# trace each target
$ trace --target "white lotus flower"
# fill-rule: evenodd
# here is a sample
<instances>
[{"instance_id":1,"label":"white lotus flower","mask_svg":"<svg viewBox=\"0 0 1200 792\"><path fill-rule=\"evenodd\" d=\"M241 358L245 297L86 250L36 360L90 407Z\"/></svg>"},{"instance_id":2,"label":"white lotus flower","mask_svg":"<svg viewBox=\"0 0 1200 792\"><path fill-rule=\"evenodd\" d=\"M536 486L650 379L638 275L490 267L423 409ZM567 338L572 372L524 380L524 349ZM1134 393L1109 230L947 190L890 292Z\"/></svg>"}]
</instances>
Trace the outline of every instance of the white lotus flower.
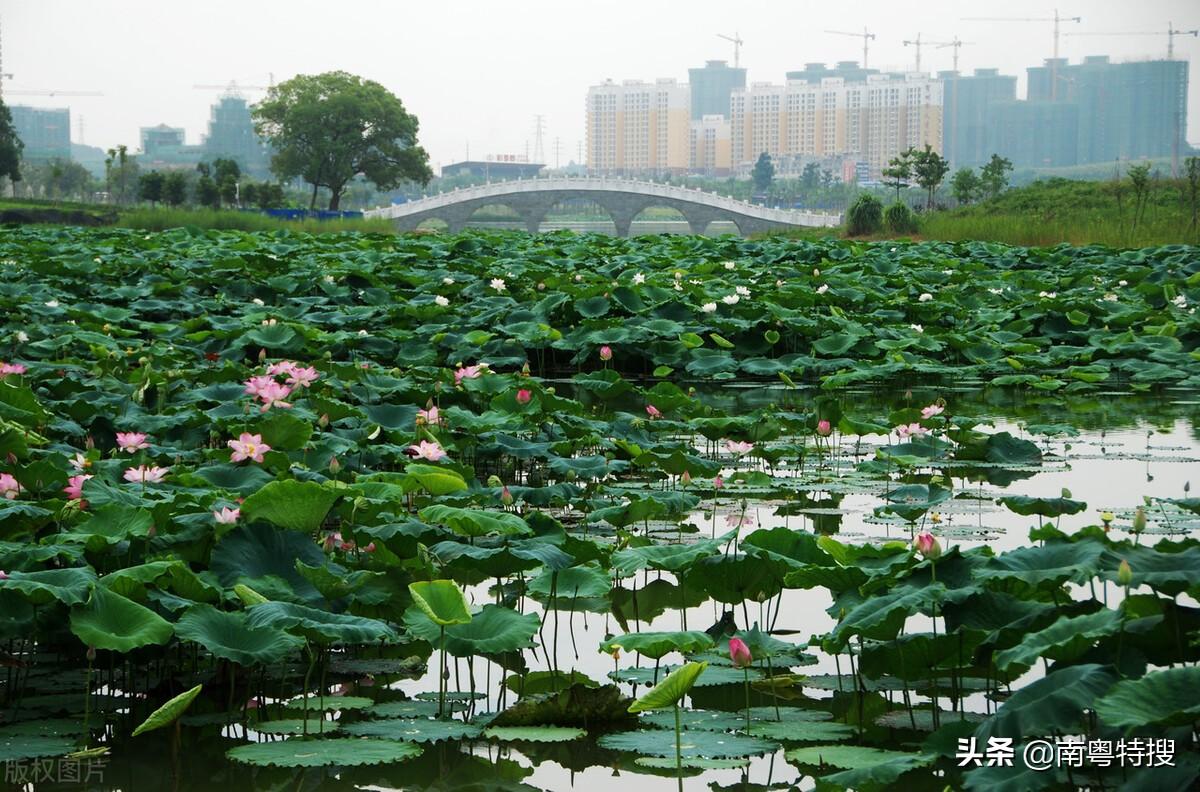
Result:
<instances>
[{"instance_id":1,"label":"white lotus flower","mask_svg":"<svg viewBox=\"0 0 1200 792\"><path fill-rule=\"evenodd\" d=\"M717 306L715 302L710 302L703 304L700 308L701 313L712 313L717 310Z\"/></svg>"},{"instance_id":2,"label":"white lotus flower","mask_svg":"<svg viewBox=\"0 0 1200 792\"><path fill-rule=\"evenodd\" d=\"M497 292L501 292L505 290L506 286L505 280L497 278L493 278L490 282L490 287L497 291Z\"/></svg>"},{"instance_id":3,"label":"white lotus flower","mask_svg":"<svg viewBox=\"0 0 1200 792\"><path fill-rule=\"evenodd\" d=\"M933 300L933 295L927 292L921 294L918 298L918 302L928 302Z\"/></svg>"},{"instance_id":4,"label":"white lotus flower","mask_svg":"<svg viewBox=\"0 0 1200 792\"><path fill-rule=\"evenodd\" d=\"M910 327L913 330L918 333L923 333L925 328L920 324L911 324Z\"/></svg>"},{"instance_id":5,"label":"white lotus flower","mask_svg":"<svg viewBox=\"0 0 1200 792\"><path fill-rule=\"evenodd\" d=\"M45 302L45 307L55 308L59 306L59 302L54 299Z\"/></svg>"},{"instance_id":6,"label":"white lotus flower","mask_svg":"<svg viewBox=\"0 0 1200 792\"><path fill-rule=\"evenodd\" d=\"M739 303L740 297L736 294L731 294L723 297L721 301L728 305L733 305Z\"/></svg>"},{"instance_id":7,"label":"white lotus flower","mask_svg":"<svg viewBox=\"0 0 1200 792\"><path fill-rule=\"evenodd\" d=\"M451 277L443 277L442 281L444 285L453 285L456 281Z\"/></svg>"},{"instance_id":8,"label":"white lotus flower","mask_svg":"<svg viewBox=\"0 0 1200 792\"><path fill-rule=\"evenodd\" d=\"M639 285L645 283L645 275L640 272L633 275L633 283Z\"/></svg>"},{"instance_id":9,"label":"white lotus flower","mask_svg":"<svg viewBox=\"0 0 1200 792\"><path fill-rule=\"evenodd\" d=\"M816 291L817 294L825 294L829 289L828 284L822 284Z\"/></svg>"},{"instance_id":10,"label":"white lotus flower","mask_svg":"<svg viewBox=\"0 0 1200 792\"><path fill-rule=\"evenodd\" d=\"M731 261L727 261L722 264L726 270L730 271L734 270L736 266L735 262Z\"/></svg>"},{"instance_id":11,"label":"white lotus flower","mask_svg":"<svg viewBox=\"0 0 1200 792\"><path fill-rule=\"evenodd\" d=\"M434 299L435 303L441 307L445 307L449 305L449 301L446 297L441 295L437 295Z\"/></svg>"},{"instance_id":12,"label":"white lotus flower","mask_svg":"<svg viewBox=\"0 0 1200 792\"><path fill-rule=\"evenodd\" d=\"M740 285L735 288L736 293L741 296L745 297L749 297L751 293L748 287L742 286Z\"/></svg>"}]
</instances>

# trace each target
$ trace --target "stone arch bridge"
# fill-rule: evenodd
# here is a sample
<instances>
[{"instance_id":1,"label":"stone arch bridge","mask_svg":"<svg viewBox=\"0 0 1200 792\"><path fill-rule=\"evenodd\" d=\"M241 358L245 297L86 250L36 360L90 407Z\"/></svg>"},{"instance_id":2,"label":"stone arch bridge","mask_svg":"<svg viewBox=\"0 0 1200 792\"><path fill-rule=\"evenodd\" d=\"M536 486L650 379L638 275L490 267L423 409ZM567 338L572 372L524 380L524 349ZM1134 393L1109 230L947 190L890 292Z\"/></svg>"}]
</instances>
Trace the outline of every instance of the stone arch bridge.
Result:
<instances>
[{"instance_id":1,"label":"stone arch bridge","mask_svg":"<svg viewBox=\"0 0 1200 792\"><path fill-rule=\"evenodd\" d=\"M463 229L476 212L486 206L505 206L516 212L531 233L536 233L547 214L555 205L573 199L588 199L607 211L619 236L628 236L633 220L644 210L651 207L666 207L678 211L686 220L692 233L702 234L712 221L731 221L742 235L798 227L830 227L841 223L841 215L768 208L700 190L629 179L556 177L498 182L459 189L400 204L368 210L364 216L393 219L401 230L414 230L425 220L436 219L444 221L452 233Z\"/></svg>"}]
</instances>

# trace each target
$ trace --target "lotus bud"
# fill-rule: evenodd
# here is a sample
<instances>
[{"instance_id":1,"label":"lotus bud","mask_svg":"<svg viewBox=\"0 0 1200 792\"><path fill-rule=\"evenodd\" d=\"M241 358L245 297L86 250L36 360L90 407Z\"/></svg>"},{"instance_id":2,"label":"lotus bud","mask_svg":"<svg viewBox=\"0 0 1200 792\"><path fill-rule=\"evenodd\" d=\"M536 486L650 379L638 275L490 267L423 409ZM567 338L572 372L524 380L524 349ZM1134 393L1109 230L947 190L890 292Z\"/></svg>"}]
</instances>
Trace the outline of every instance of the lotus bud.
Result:
<instances>
[{"instance_id":1,"label":"lotus bud","mask_svg":"<svg viewBox=\"0 0 1200 792\"><path fill-rule=\"evenodd\" d=\"M330 419L328 414L323 413L319 418L317 423L322 429L327 428L330 422Z\"/></svg>"},{"instance_id":2,"label":"lotus bud","mask_svg":"<svg viewBox=\"0 0 1200 792\"><path fill-rule=\"evenodd\" d=\"M603 345L599 351L599 355L602 361L610 361L612 358L612 349L607 345Z\"/></svg>"},{"instance_id":3,"label":"lotus bud","mask_svg":"<svg viewBox=\"0 0 1200 792\"><path fill-rule=\"evenodd\" d=\"M935 536L928 532L922 532L915 537L913 541L913 546L915 550L925 558L932 560L937 558L941 555L942 551L940 544Z\"/></svg>"},{"instance_id":4,"label":"lotus bud","mask_svg":"<svg viewBox=\"0 0 1200 792\"><path fill-rule=\"evenodd\" d=\"M96 657L96 650L94 646L89 645L86 652L86 657L89 662L95 661Z\"/></svg>"},{"instance_id":5,"label":"lotus bud","mask_svg":"<svg viewBox=\"0 0 1200 792\"><path fill-rule=\"evenodd\" d=\"M93 438L89 433L85 438L85 449L89 451L95 449L95 443Z\"/></svg>"},{"instance_id":6,"label":"lotus bud","mask_svg":"<svg viewBox=\"0 0 1200 792\"><path fill-rule=\"evenodd\" d=\"M1128 561L1123 559L1120 563L1117 574L1117 583L1123 587L1128 587L1132 584L1133 573Z\"/></svg>"},{"instance_id":7,"label":"lotus bud","mask_svg":"<svg viewBox=\"0 0 1200 792\"><path fill-rule=\"evenodd\" d=\"M713 485L715 490L721 490L724 486L724 482L723 478L718 474L713 480Z\"/></svg>"},{"instance_id":8,"label":"lotus bud","mask_svg":"<svg viewBox=\"0 0 1200 792\"><path fill-rule=\"evenodd\" d=\"M260 348L258 355L258 359L260 363L265 361L267 357L267 353L265 348Z\"/></svg>"},{"instance_id":9,"label":"lotus bud","mask_svg":"<svg viewBox=\"0 0 1200 792\"><path fill-rule=\"evenodd\" d=\"M523 365L521 371L521 376L525 377L529 377L531 375L531 371L530 366L527 360Z\"/></svg>"},{"instance_id":10,"label":"lotus bud","mask_svg":"<svg viewBox=\"0 0 1200 792\"><path fill-rule=\"evenodd\" d=\"M518 404L525 405L531 401L532 395L530 390L526 389L519 389L515 397Z\"/></svg>"},{"instance_id":11,"label":"lotus bud","mask_svg":"<svg viewBox=\"0 0 1200 792\"><path fill-rule=\"evenodd\" d=\"M817 424L816 429L817 434L822 437L828 437L832 432L832 427L829 421L825 419L821 419Z\"/></svg>"},{"instance_id":12,"label":"lotus bud","mask_svg":"<svg viewBox=\"0 0 1200 792\"><path fill-rule=\"evenodd\" d=\"M329 471L336 476L341 469L341 465L336 456L331 456L328 466Z\"/></svg>"},{"instance_id":13,"label":"lotus bud","mask_svg":"<svg viewBox=\"0 0 1200 792\"><path fill-rule=\"evenodd\" d=\"M373 541L363 548L364 552L369 553L374 553L377 549L375 544Z\"/></svg>"},{"instance_id":14,"label":"lotus bud","mask_svg":"<svg viewBox=\"0 0 1200 792\"><path fill-rule=\"evenodd\" d=\"M652 404L647 404L646 409L647 415L652 419L658 418L662 415L660 410Z\"/></svg>"},{"instance_id":15,"label":"lotus bud","mask_svg":"<svg viewBox=\"0 0 1200 792\"><path fill-rule=\"evenodd\" d=\"M748 646L744 641L735 637L729 640L729 654L734 666L738 668L744 668L749 666L753 663L753 658Z\"/></svg>"},{"instance_id":16,"label":"lotus bud","mask_svg":"<svg viewBox=\"0 0 1200 792\"><path fill-rule=\"evenodd\" d=\"M1144 507L1138 506L1132 521L1131 530L1136 533L1142 532L1146 529L1147 521Z\"/></svg>"},{"instance_id":17,"label":"lotus bud","mask_svg":"<svg viewBox=\"0 0 1200 792\"><path fill-rule=\"evenodd\" d=\"M500 499L501 503L506 506L511 506L514 502L514 498L506 485L501 489Z\"/></svg>"},{"instance_id":18,"label":"lotus bud","mask_svg":"<svg viewBox=\"0 0 1200 792\"><path fill-rule=\"evenodd\" d=\"M1071 492L1068 488L1064 487L1061 490L1061 497L1065 499L1070 499L1072 496Z\"/></svg>"},{"instance_id":19,"label":"lotus bud","mask_svg":"<svg viewBox=\"0 0 1200 792\"><path fill-rule=\"evenodd\" d=\"M692 477L689 471L685 470L681 476L681 482L684 487L690 486L692 482Z\"/></svg>"},{"instance_id":20,"label":"lotus bud","mask_svg":"<svg viewBox=\"0 0 1200 792\"><path fill-rule=\"evenodd\" d=\"M488 477L486 482L488 487L495 488L503 486L502 481L497 475L492 475Z\"/></svg>"}]
</instances>

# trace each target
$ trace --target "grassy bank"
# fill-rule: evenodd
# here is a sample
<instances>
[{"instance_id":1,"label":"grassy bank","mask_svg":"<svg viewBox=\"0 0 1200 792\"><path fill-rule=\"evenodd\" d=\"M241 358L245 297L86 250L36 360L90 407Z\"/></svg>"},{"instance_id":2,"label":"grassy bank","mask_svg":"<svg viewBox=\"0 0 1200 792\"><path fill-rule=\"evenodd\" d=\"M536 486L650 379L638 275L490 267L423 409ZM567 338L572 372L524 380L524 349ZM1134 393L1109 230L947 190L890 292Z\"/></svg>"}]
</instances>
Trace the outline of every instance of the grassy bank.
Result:
<instances>
[{"instance_id":1,"label":"grassy bank","mask_svg":"<svg viewBox=\"0 0 1200 792\"><path fill-rule=\"evenodd\" d=\"M139 208L123 211L115 225L125 227L156 231L177 227L190 226L223 230L262 231L282 230L301 231L311 233L331 233L349 231L384 233L393 233L395 229L392 223L384 219L286 220L256 213L225 210L161 208Z\"/></svg>"}]
</instances>

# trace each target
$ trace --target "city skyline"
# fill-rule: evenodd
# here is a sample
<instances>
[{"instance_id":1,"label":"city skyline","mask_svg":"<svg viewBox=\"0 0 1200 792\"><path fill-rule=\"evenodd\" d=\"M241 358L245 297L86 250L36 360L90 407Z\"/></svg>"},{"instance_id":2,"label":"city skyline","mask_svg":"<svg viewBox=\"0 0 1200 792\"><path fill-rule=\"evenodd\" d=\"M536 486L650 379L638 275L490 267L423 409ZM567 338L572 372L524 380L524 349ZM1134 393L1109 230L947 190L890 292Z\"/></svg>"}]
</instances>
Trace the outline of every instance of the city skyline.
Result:
<instances>
[{"instance_id":1,"label":"city skyline","mask_svg":"<svg viewBox=\"0 0 1200 792\"><path fill-rule=\"evenodd\" d=\"M186 129L188 143L199 143L219 89L194 90L196 84L266 85L295 75L340 68L380 82L397 94L421 121L421 140L436 166L471 157L532 152L535 113L546 116L544 143L547 163L576 161L585 139L583 104L589 87L606 80L673 78L686 83L689 70L712 60L733 60L734 45L717 37L717 33L741 34L741 65L748 68L747 83L783 83L786 73L812 62L862 61L861 41L824 33L825 28L874 30L870 67L912 71L916 52L901 42L921 34L925 42L957 37L974 43L959 50L960 72L987 66L1018 77L1018 96L1025 97L1026 70L1052 55L1051 23L987 23L961 20L972 15L1042 16L1052 12L1045 3L1015 0L998 13L985 3L929 2L915 15L878 3L865 3L847 13L812 4L746 3L734 22L713 3L695 3L682 15L673 4L639 6L636 26L618 3L607 17L541 2L528 3L519 14L472 2L432 8L366 2L337 17L315 3L209 4L200 16L145 2L82 2L54 0L38 3L10 2L0 8L3 42L6 101L40 107L71 107L73 141L106 148L122 143L137 149L140 128L162 124ZM1189 2L1150 0L1135 7L1091 1L1060 7L1061 14L1083 16L1083 24L1063 26L1065 32L1156 31L1170 20L1184 29L1200 21ZM1063 36L1059 54L1075 64L1087 55L1108 54L1116 61L1166 57L1166 35L1146 36ZM1188 142L1200 142L1200 80L1189 84ZM953 48L922 47L922 70L931 73L950 68ZM103 97L21 96L21 90L103 91ZM1200 55L1200 44L1192 37L1175 38L1176 58ZM280 30L273 38L248 35L260 30ZM46 29L56 30L54 46L45 46ZM251 102L263 94L247 89ZM79 119L87 128L80 142Z\"/></svg>"}]
</instances>

